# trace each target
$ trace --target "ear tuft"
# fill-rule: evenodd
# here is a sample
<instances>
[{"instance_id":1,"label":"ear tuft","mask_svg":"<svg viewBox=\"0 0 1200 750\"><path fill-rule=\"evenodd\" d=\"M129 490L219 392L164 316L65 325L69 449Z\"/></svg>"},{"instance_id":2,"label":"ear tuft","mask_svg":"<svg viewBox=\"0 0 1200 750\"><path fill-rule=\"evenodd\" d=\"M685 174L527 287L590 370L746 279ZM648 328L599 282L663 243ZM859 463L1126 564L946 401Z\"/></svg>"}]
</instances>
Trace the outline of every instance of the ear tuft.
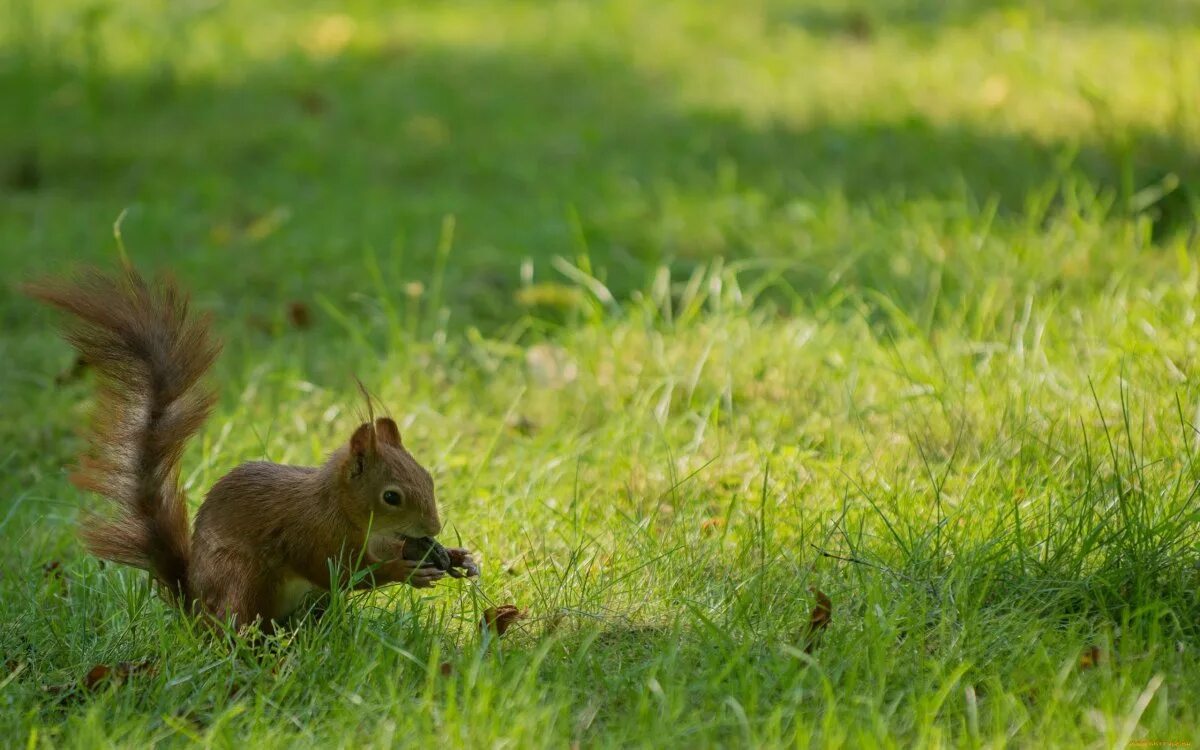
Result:
<instances>
[{"instance_id":1,"label":"ear tuft","mask_svg":"<svg viewBox=\"0 0 1200 750\"><path fill-rule=\"evenodd\" d=\"M353 467L351 473L353 477L361 474L365 467L366 458L374 453L376 449L376 434L370 423L364 423L357 428L351 437L349 447Z\"/></svg>"},{"instance_id":2,"label":"ear tuft","mask_svg":"<svg viewBox=\"0 0 1200 750\"><path fill-rule=\"evenodd\" d=\"M396 447L402 447L402 441L400 432L396 423L391 418L381 417L375 421L376 432L381 442Z\"/></svg>"}]
</instances>

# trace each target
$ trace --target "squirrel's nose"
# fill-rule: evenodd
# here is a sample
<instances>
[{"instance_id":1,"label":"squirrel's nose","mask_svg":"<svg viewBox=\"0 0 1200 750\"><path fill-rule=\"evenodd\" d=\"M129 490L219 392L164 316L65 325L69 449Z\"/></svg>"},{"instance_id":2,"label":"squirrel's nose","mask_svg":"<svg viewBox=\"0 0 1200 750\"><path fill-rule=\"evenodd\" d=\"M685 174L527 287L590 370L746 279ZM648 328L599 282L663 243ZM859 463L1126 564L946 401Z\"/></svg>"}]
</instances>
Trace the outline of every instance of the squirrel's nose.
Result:
<instances>
[{"instance_id":1,"label":"squirrel's nose","mask_svg":"<svg viewBox=\"0 0 1200 750\"><path fill-rule=\"evenodd\" d=\"M442 526L440 519L435 519L427 523L426 531L426 535L430 537L434 537L441 532Z\"/></svg>"}]
</instances>

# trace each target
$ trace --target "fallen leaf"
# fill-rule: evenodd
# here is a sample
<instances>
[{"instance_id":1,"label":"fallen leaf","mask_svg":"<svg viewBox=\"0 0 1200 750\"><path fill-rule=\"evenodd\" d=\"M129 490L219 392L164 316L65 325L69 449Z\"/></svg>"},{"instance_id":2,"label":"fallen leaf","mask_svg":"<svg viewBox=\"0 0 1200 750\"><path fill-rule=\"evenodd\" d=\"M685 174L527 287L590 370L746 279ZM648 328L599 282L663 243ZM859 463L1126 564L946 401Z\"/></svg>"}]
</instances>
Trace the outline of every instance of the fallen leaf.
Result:
<instances>
[{"instance_id":1,"label":"fallen leaf","mask_svg":"<svg viewBox=\"0 0 1200 750\"><path fill-rule=\"evenodd\" d=\"M112 670L107 665L99 664L91 668L84 678L83 683L84 688L88 690L94 690L99 684L110 676Z\"/></svg>"},{"instance_id":2,"label":"fallen leaf","mask_svg":"<svg viewBox=\"0 0 1200 750\"><path fill-rule=\"evenodd\" d=\"M712 534L722 529L726 523L725 519L721 518L709 518L702 521L700 527L700 531L705 534Z\"/></svg>"},{"instance_id":3,"label":"fallen leaf","mask_svg":"<svg viewBox=\"0 0 1200 750\"><path fill-rule=\"evenodd\" d=\"M831 599L816 587L809 587L816 599L816 604L812 611L806 637L805 653L811 654L821 633L829 624L831 620L832 608Z\"/></svg>"},{"instance_id":4,"label":"fallen leaf","mask_svg":"<svg viewBox=\"0 0 1200 750\"><path fill-rule=\"evenodd\" d=\"M306 114L310 116L318 116L326 112L328 108L328 101L321 93L314 91L306 91L297 95L296 100L301 110Z\"/></svg>"},{"instance_id":5,"label":"fallen leaf","mask_svg":"<svg viewBox=\"0 0 1200 750\"><path fill-rule=\"evenodd\" d=\"M498 635L503 635L513 623L524 618L525 614L512 604L506 604L492 608L488 608L484 610L481 628L485 630L490 629Z\"/></svg>"},{"instance_id":6,"label":"fallen leaf","mask_svg":"<svg viewBox=\"0 0 1200 750\"><path fill-rule=\"evenodd\" d=\"M301 329L306 329L311 327L312 322L310 309L307 304L301 301L293 301L289 303L287 310L287 317L289 322L294 328Z\"/></svg>"},{"instance_id":7,"label":"fallen leaf","mask_svg":"<svg viewBox=\"0 0 1200 750\"><path fill-rule=\"evenodd\" d=\"M1106 655L1098 646L1091 646L1082 653L1079 658L1079 666L1080 670L1086 670L1098 666L1106 660Z\"/></svg>"},{"instance_id":8,"label":"fallen leaf","mask_svg":"<svg viewBox=\"0 0 1200 750\"><path fill-rule=\"evenodd\" d=\"M154 666L148 661L141 662L121 662L113 667L103 664L98 664L92 667L83 679L82 685L85 690L90 691L94 690L103 683L110 680L118 683L122 682L129 676L140 673L154 674Z\"/></svg>"},{"instance_id":9,"label":"fallen leaf","mask_svg":"<svg viewBox=\"0 0 1200 750\"><path fill-rule=\"evenodd\" d=\"M452 674L453 670L453 665L449 662L442 662L439 667L440 672L442 676L448 677Z\"/></svg>"}]
</instances>

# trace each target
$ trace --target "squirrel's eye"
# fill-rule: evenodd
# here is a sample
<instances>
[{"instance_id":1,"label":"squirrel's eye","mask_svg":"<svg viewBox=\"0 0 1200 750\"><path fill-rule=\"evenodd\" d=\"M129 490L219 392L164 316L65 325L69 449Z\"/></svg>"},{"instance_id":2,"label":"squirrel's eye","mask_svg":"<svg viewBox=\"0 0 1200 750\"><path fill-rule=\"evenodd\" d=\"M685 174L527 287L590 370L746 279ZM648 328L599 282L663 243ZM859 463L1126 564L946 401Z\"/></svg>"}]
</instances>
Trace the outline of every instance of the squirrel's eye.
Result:
<instances>
[{"instance_id":1,"label":"squirrel's eye","mask_svg":"<svg viewBox=\"0 0 1200 750\"><path fill-rule=\"evenodd\" d=\"M397 491L389 490L383 493L383 498L384 502L391 506L397 506L402 502L402 497Z\"/></svg>"}]
</instances>

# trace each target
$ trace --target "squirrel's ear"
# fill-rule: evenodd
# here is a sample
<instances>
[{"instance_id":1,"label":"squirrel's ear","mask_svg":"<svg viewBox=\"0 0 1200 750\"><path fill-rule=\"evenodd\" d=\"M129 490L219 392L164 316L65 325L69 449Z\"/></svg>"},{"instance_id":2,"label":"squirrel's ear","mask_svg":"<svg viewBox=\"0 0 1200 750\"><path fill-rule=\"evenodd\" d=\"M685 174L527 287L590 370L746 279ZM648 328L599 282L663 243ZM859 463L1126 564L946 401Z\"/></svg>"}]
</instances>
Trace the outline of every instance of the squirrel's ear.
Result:
<instances>
[{"instance_id":1,"label":"squirrel's ear","mask_svg":"<svg viewBox=\"0 0 1200 750\"><path fill-rule=\"evenodd\" d=\"M381 442L396 447L402 447L402 439L397 424L390 418L382 417L375 420L376 432Z\"/></svg>"},{"instance_id":2,"label":"squirrel's ear","mask_svg":"<svg viewBox=\"0 0 1200 750\"><path fill-rule=\"evenodd\" d=\"M357 476L364 470L367 457L375 452L376 444L376 436L375 431L370 423L364 423L357 428L350 440L351 476Z\"/></svg>"}]
</instances>

